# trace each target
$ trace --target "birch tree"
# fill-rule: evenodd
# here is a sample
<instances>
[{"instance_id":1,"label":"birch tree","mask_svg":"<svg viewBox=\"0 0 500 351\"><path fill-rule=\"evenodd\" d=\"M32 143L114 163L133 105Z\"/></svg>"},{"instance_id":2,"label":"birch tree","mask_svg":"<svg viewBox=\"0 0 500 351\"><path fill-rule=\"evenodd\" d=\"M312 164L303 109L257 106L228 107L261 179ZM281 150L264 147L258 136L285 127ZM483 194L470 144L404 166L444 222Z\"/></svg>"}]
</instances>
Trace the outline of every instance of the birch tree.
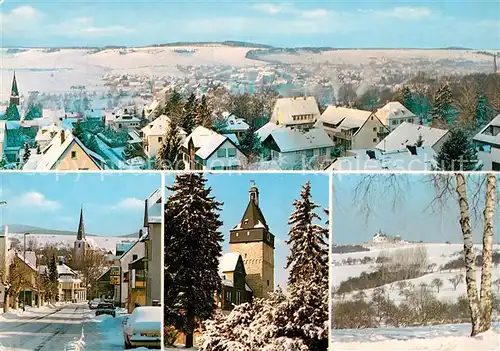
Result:
<instances>
[{"instance_id":1,"label":"birch tree","mask_svg":"<svg viewBox=\"0 0 500 351\"><path fill-rule=\"evenodd\" d=\"M471 337L491 329L493 299L492 294L492 262L495 208L499 201L497 190L497 177L494 173L482 174L450 173L446 174L433 174L428 177L435 190L435 197L429 206L442 211L452 200L458 205L459 213L459 221L464 247L464 256L466 271L465 281L472 327ZM374 209L373 196L375 187L382 187L387 198L392 199L394 210L403 201L405 190L412 185L406 175L385 174L387 175L373 174L363 176L356 186L354 201L361 204L361 209L367 218ZM482 236L482 252L483 260L481 268L481 279L479 283L479 290L475 270L475 256L471 222L472 218L482 220L483 225Z\"/></svg>"}]
</instances>

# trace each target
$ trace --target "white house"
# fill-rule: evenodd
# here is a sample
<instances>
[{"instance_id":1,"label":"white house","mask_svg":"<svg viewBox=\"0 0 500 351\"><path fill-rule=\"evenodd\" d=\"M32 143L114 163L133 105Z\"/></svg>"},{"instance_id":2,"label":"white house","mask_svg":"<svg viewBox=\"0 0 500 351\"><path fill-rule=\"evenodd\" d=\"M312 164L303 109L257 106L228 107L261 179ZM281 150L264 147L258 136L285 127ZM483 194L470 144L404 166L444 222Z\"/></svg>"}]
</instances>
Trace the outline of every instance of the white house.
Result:
<instances>
[{"instance_id":1,"label":"white house","mask_svg":"<svg viewBox=\"0 0 500 351\"><path fill-rule=\"evenodd\" d=\"M236 136L232 135L222 135L215 132L202 126L198 126L185 140L183 144L184 160L187 169L196 170L234 170L246 168L248 161L247 156L239 149Z\"/></svg>"},{"instance_id":2,"label":"white house","mask_svg":"<svg viewBox=\"0 0 500 351\"><path fill-rule=\"evenodd\" d=\"M170 119L167 115L162 115L157 118L141 129L141 134L143 142L144 151L146 156L150 158L156 156L163 143L163 140L167 132L168 127L170 123ZM181 137L182 141L184 141L187 135L185 131L179 128L179 133Z\"/></svg>"},{"instance_id":3,"label":"white house","mask_svg":"<svg viewBox=\"0 0 500 351\"><path fill-rule=\"evenodd\" d=\"M119 302L121 307L125 307L127 303L128 294L129 264L134 261L145 256L145 247L144 242L138 239L130 248L121 255L118 259L120 265L121 275L121 285L116 286L115 289L119 288L119 291L115 291L115 302Z\"/></svg>"},{"instance_id":4,"label":"white house","mask_svg":"<svg viewBox=\"0 0 500 351\"><path fill-rule=\"evenodd\" d=\"M378 144L376 148L383 151L395 151L405 149L409 144L410 146L419 144L418 146L433 148L436 153L439 153L444 142L449 138L450 134L448 130L441 129L405 122L403 122Z\"/></svg>"},{"instance_id":5,"label":"white house","mask_svg":"<svg viewBox=\"0 0 500 351\"><path fill-rule=\"evenodd\" d=\"M472 139L479 148L478 158L483 162L483 169L481 170L487 171L491 170L496 171L500 171L500 113Z\"/></svg>"},{"instance_id":6,"label":"white house","mask_svg":"<svg viewBox=\"0 0 500 351\"><path fill-rule=\"evenodd\" d=\"M283 125L287 127L293 127L301 129L307 129L312 128L314 124L319 117L320 113L316 99L312 96L305 97L280 98L276 101L270 120L273 123L277 125Z\"/></svg>"},{"instance_id":7,"label":"white house","mask_svg":"<svg viewBox=\"0 0 500 351\"><path fill-rule=\"evenodd\" d=\"M386 136L389 132L388 128L381 122L373 112L349 108L330 105L319 118L315 126L324 128L327 133L337 146L341 146L346 150L372 148Z\"/></svg>"},{"instance_id":8,"label":"white house","mask_svg":"<svg viewBox=\"0 0 500 351\"><path fill-rule=\"evenodd\" d=\"M281 169L291 169L295 168L302 163L301 169L311 168L315 168L316 162L323 162L330 159L332 150L335 145L323 128L314 128L304 132L296 129L288 128L275 128L263 142L263 146L270 150L270 159L279 163ZM310 164L309 166L304 163Z\"/></svg>"},{"instance_id":9,"label":"white house","mask_svg":"<svg viewBox=\"0 0 500 351\"><path fill-rule=\"evenodd\" d=\"M227 133L235 134L238 139L240 139L245 131L247 131L250 127L243 118L240 118L228 112L223 112L222 117L226 124L225 129Z\"/></svg>"},{"instance_id":10,"label":"white house","mask_svg":"<svg viewBox=\"0 0 500 351\"><path fill-rule=\"evenodd\" d=\"M395 101L389 102L384 106L376 111L375 113L382 123L386 126L391 130L395 129L398 126L404 122L418 124L422 123L421 122L420 118L413 113L400 103L400 102Z\"/></svg>"},{"instance_id":11,"label":"white house","mask_svg":"<svg viewBox=\"0 0 500 351\"><path fill-rule=\"evenodd\" d=\"M436 169L437 165L435 160L436 152L430 147L421 147L409 146L404 150L400 150L389 152L383 152L377 149L359 150L353 150L349 152L347 156L338 158L328 167L324 170L331 171L380 171L384 170L389 171L431 171Z\"/></svg>"},{"instance_id":12,"label":"white house","mask_svg":"<svg viewBox=\"0 0 500 351\"><path fill-rule=\"evenodd\" d=\"M110 127L116 131L131 131L139 128L140 126L140 119L132 115L128 114L123 114L118 116L114 116L115 118L108 120L107 118L106 122Z\"/></svg>"},{"instance_id":13,"label":"white house","mask_svg":"<svg viewBox=\"0 0 500 351\"><path fill-rule=\"evenodd\" d=\"M4 150L5 139L6 135L6 121L0 121L0 159L3 158L4 154L3 150Z\"/></svg>"}]
</instances>

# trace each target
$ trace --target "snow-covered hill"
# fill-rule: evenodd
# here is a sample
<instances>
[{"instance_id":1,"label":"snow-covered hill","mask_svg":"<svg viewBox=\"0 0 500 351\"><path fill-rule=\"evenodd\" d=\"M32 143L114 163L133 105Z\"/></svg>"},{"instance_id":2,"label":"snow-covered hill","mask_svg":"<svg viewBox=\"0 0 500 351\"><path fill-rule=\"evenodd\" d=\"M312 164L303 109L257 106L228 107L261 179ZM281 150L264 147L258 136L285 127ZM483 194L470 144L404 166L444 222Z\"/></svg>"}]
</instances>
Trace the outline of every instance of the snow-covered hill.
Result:
<instances>
[{"instance_id":1,"label":"snow-covered hill","mask_svg":"<svg viewBox=\"0 0 500 351\"><path fill-rule=\"evenodd\" d=\"M68 247L72 248L74 244L75 236L50 234L32 234L27 237L27 240L34 240L38 246L53 245L61 248L64 247ZM115 253L117 243L130 242L134 242L135 238L125 237L115 237L95 236L87 237L87 240L92 248L99 248L107 252L110 251ZM19 241L22 246L23 234L9 233L9 241Z\"/></svg>"},{"instance_id":2,"label":"snow-covered hill","mask_svg":"<svg viewBox=\"0 0 500 351\"><path fill-rule=\"evenodd\" d=\"M465 274L465 270L461 269L445 270L438 269L447 263L463 256L462 252L463 248L463 244L427 244L404 244L373 248L369 251L340 254L333 254L331 259L333 264L331 281L332 287L337 287L341 282L353 277L359 277L362 272L371 272L376 270L377 265L375 262L366 264L359 264L358 260L362 260L365 257L369 257L374 260L381 255L390 255L396 251L401 250L422 247L427 251L428 265L434 264L433 268L426 274L418 278L409 280L415 286L419 286L422 282L430 286L435 277L443 280L443 285L439 290L438 299L448 299L455 300L460 296L465 294L465 283L463 282L458 285L456 290L449 280L460 274ZM400 295L395 283L384 285L392 300L396 302L400 301L405 298ZM493 269L493 281L500 278L500 269ZM480 254L482 250L480 245L476 245L476 255ZM373 289L368 289L364 292L370 297ZM500 251L500 245L494 245L494 251ZM349 259L356 264L345 264ZM477 271L477 277L480 278L480 271Z\"/></svg>"}]
</instances>

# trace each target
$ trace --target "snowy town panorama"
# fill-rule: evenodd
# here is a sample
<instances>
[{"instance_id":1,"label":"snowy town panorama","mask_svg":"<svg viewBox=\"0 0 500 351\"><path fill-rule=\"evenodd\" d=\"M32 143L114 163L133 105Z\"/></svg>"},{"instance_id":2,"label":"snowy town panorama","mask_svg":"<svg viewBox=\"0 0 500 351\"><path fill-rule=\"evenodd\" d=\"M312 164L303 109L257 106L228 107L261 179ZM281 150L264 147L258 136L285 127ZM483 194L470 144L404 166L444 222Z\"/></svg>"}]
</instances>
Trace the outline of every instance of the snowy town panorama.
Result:
<instances>
[{"instance_id":1,"label":"snowy town panorama","mask_svg":"<svg viewBox=\"0 0 500 351\"><path fill-rule=\"evenodd\" d=\"M55 182L55 177L43 177L17 173L2 174L3 194L2 218L4 222L0 239L0 350L100 350L107 351L143 347L160 348L162 335L162 309L160 305L162 296L161 269L162 260L161 233L161 176L146 175L142 180L139 175L119 176L102 181L98 175L66 175L64 179ZM115 187L130 189L138 180L142 183L134 190L121 192L109 189ZM23 184L30 182L37 191L23 192ZM57 197L45 187L49 184L60 189ZM97 194L89 194L85 189L91 185ZM16 211L22 211L30 217L16 215ZM16 224L5 224L6 220ZM81 187L75 191L75 184Z\"/></svg>"}]
</instances>

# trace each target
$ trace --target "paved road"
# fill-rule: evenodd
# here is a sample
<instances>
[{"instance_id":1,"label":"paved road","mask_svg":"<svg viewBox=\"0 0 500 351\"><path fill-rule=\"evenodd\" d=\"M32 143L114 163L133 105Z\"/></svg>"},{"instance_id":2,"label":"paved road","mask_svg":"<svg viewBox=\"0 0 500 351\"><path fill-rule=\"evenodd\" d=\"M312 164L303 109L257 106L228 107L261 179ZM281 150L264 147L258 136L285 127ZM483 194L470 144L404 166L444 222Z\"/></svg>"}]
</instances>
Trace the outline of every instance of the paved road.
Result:
<instances>
[{"instance_id":1,"label":"paved road","mask_svg":"<svg viewBox=\"0 0 500 351\"><path fill-rule=\"evenodd\" d=\"M18 318L7 320L0 322L0 351L25 351L29 350L36 351L61 351L78 350L72 345L82 337L83 322L88 318L89 312L88 307L84 304L68 304L52 309L44 309L38 312L31 313L26 317L22 316Z\"/></svg>"}]
</instances>

